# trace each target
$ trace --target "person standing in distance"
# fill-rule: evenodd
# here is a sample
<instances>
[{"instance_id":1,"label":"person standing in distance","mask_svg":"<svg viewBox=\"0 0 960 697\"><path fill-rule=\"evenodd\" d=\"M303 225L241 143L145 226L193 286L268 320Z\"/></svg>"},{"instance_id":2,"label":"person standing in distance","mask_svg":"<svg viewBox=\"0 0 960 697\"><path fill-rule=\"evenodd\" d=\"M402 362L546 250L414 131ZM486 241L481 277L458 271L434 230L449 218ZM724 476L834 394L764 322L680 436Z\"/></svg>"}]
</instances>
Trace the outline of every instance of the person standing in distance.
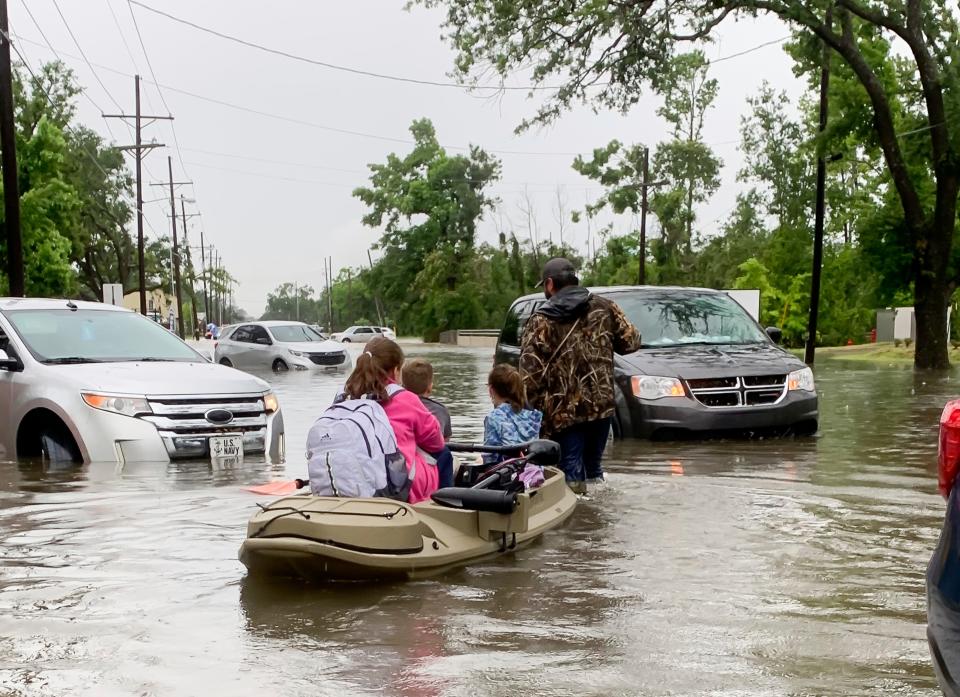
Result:
<instances>
[{"instance_id":1,"label":"person standing in distance","mask_svg":"<svg viewBox=\"0 0 960 697\"><path fill-rule=\"evenodd\" d=\"M553 258L545 264L538 287L542 285L547 300L529 319L524 329L521 344L520 367L530 405L543 413L542 435L558 442L562 449L561 464L568 485L578 494L586 493L586 480L603 480L601 458L608 438L614 407L614 353L627 354L641 349L641 339L638 331L614 302L593 294L580 286L573 263L564 258Z\"/></svg>"}]
</instances>

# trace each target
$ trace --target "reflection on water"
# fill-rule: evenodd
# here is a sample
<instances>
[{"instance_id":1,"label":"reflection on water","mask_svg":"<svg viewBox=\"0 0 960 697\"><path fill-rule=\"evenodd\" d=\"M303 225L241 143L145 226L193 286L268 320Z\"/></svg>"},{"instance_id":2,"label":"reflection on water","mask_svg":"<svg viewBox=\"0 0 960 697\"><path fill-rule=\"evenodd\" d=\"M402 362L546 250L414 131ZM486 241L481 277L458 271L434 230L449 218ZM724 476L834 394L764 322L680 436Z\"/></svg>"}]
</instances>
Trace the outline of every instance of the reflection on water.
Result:
<instances>
[{"instance_id":1,"label":"reflection on water","mask_svg":"<svg viewBox=\"0 0 960 697\"><path fill-rule=\"evenodd\" d=\"M52 467L30 462L0 464L0 695L261 695L266 690L287 695L827 695L934 695L924 635L923 569L935 542L943 508L935 483L936 421L943 403L958 392L954 376L915 378L910 370L833 364L818 367L824 429L813 439L748 442L616 443L608 457L609 485L580 506L568 524L521 552L428 580L401 584L344 584L320 587L248 581L235 555L257 497L243 491L245 485L305 474L301 450L308 427L343 383L343 375L266 374L280 397L287 427L289 463L280 466L252 460L215 468L206 462ZM456 440L479 439L488 405L485 382L490 352L417 347L408 352L430 358L436 366L436 396L450 406Z\"/></svg>"}]
</instances>

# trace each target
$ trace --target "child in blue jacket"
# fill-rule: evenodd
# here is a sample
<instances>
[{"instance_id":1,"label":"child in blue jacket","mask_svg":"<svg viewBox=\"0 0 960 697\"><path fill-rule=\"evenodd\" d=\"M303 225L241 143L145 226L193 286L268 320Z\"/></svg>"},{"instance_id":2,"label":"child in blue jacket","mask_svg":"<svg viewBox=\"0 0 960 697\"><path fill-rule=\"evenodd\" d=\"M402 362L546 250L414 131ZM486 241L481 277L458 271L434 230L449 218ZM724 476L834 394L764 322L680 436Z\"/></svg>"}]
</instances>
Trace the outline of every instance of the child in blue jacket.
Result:
<instances>
[{"instance_id":1,"label":"child in blue jacket","mask_svg":"<svg viewBox=\"0 0 960 697\"><path fill-rule=\"evenodd\" d=\"M495 408L485 417L484 428L484 445L500 446L519 444L538 438L542 421L542 412L527 408L522 378L518 370L508 364L501 364L494 367L488 378L489 393ZM528 465L529 472L525 471L521 476L528 488L543 482L542 469ZM493 463L502 460L504 456L496 454L484 454L484 462Z\"/></svg>"}]
</instances>

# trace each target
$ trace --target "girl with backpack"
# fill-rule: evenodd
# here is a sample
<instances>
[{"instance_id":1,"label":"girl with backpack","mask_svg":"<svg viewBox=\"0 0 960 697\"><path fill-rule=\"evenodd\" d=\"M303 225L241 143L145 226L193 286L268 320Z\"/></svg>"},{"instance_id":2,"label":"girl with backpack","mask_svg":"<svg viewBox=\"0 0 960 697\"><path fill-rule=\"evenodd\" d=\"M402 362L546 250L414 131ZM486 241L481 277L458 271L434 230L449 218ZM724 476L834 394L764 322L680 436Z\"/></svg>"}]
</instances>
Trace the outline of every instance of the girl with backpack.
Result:
<instances>
[{"instance_id":1,"label":"girl with backpack","mask_svg":"<svg viewBox=\"0 0 960 697\"><path fill-rule=\"evenodd\" d=\"M414 503L429 499L432 493L438 489L440 479L437 465L426 462L420 451L439 454L445 451L445 442L436 418L424 407L418 396L399 387L400 372L405 356L397 343L381 336L366 343L363 351L356 361L354 369L347 380L344 390L347 399L360 399L371 397L380 403L393 429L398 447L406 462L408 470L413 469L414 473L408 501Z\"/></svg>"}]
</instances>

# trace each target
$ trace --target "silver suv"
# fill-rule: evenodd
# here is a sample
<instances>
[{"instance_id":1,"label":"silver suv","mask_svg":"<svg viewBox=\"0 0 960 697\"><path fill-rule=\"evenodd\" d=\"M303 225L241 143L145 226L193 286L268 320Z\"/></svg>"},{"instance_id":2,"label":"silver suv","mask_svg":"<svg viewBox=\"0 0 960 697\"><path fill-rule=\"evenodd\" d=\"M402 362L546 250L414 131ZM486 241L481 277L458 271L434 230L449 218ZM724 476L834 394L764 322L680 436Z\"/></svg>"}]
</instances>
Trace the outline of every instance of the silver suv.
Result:
<instances>
[{"instance_id":1,"label":"silver suv","mask_svg":"<svg viewBox=\"0 0 960 697\"><path fill-rule=\"evenodd\" d=\"M0 458L41 456L53 460L114 461L167 461L172 458L239 458L248 453L265 454L275 461L284 459L283 421L277 400L266 381L210 362L161 326L131 311L105 304L61 300L0 298Z\"/></svg>"},{"instance_id":2,"label":"silver suv","mask_svg":"<svg viewBox=\"0 0 960 697\"><path fill-rule=\"evenodd\" d=\"M342 345L325 337L312 327L302 322L286 321L260 321L223 328L215 346L214 361L220 364L241 369L271 369L277 372L290 370L324 370L328 371L349 370L352 366L352 360Z\"/></svg>"}]
</instances>

